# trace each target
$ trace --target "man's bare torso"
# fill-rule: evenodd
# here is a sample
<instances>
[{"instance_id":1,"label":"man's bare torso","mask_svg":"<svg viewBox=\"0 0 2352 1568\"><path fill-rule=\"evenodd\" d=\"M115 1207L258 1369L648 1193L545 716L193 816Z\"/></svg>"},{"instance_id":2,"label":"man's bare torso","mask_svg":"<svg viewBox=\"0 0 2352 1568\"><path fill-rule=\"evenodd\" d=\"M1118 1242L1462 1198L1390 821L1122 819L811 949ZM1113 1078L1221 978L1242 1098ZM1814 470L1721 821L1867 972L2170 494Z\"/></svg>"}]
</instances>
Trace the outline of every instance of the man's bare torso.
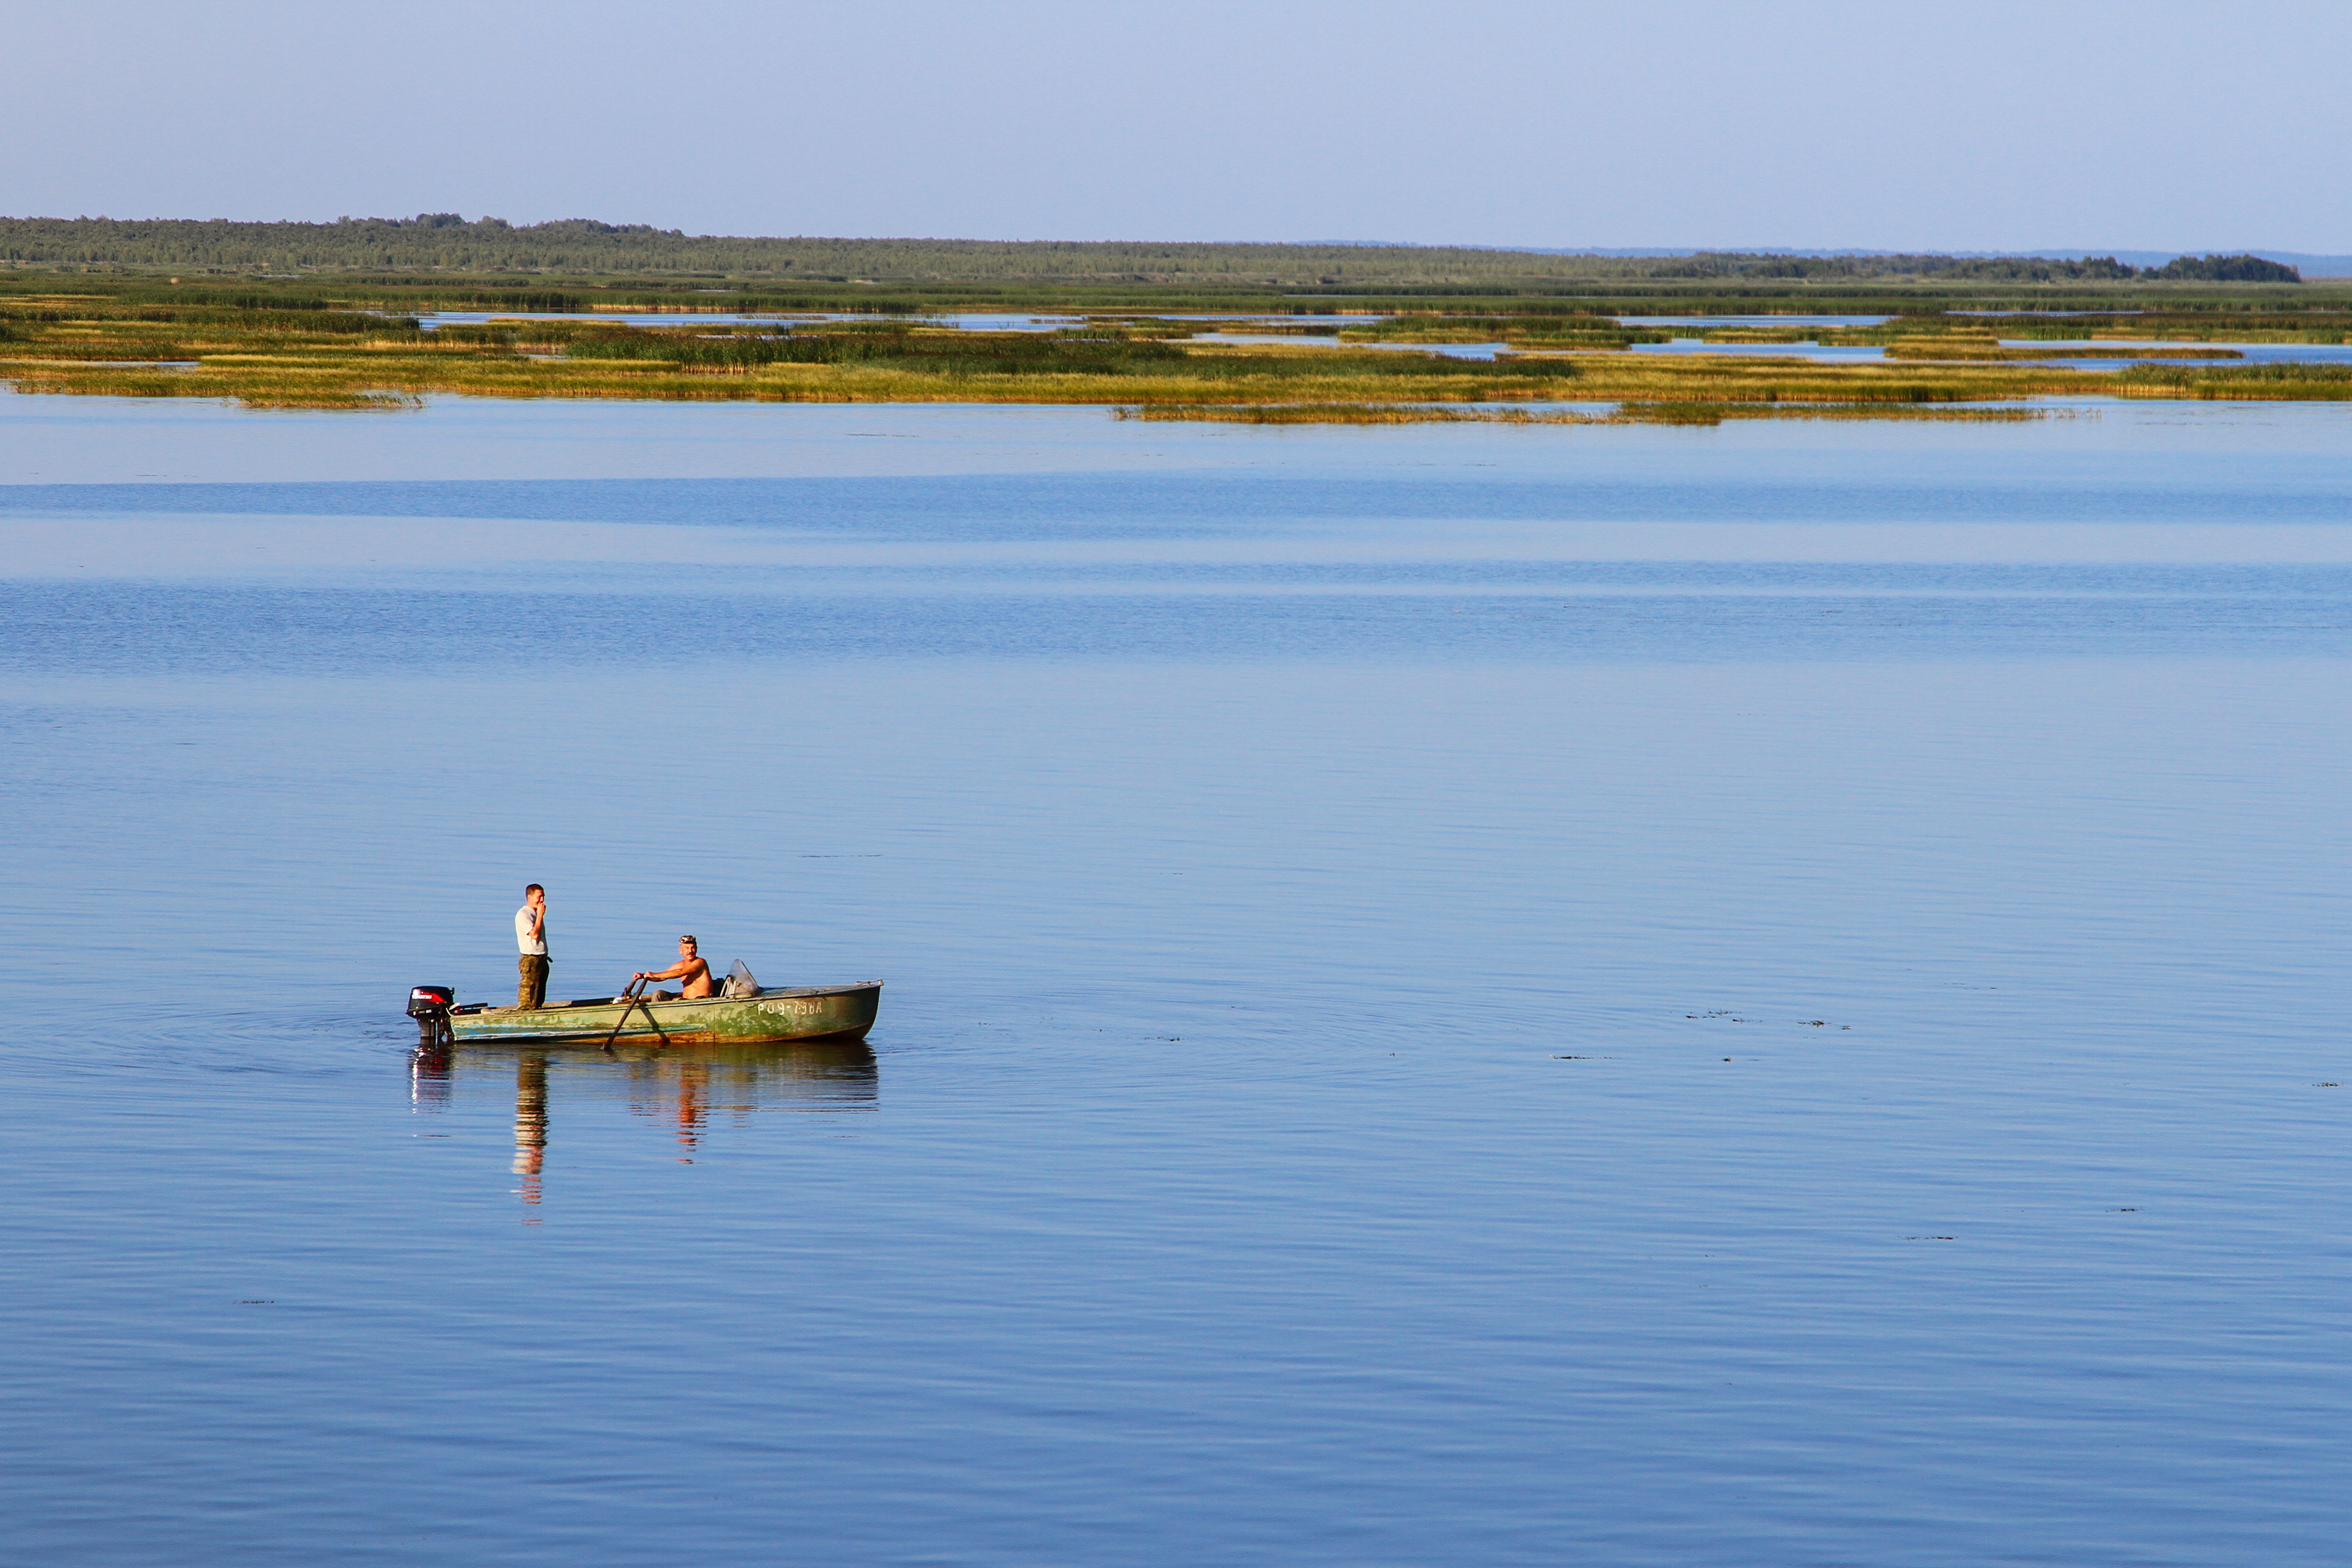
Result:
<instances>
[{"instance_id":1,"label":"man's bare torso","mask_svg":"<svg viewBox=\"0 0 2352 1568\"><path fill-rule=\"evenodd\" d=\"M637 980L665 981L678 980L683 982L679 994L688 999L707 998L716 994L716 985L709 963L700 957L696 943L690 938L681 939L679 962L660 972L639 972L632 976L633 983ZM656 999L667 999L670 994L656 993Z\"/></svg>"}]
</instances>

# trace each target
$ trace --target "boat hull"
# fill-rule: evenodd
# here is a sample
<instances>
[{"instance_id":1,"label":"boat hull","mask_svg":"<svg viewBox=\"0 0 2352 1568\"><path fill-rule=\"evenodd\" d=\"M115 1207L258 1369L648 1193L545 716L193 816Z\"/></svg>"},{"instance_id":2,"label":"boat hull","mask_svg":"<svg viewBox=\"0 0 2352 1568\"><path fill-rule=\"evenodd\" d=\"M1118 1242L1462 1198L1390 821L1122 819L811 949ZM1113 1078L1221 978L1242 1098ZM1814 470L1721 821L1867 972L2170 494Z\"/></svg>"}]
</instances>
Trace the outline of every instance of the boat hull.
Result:
<instances>
[{"instance_id":1,"label":"boat hull","mask_svg":"<svg viewBox=\"0 0 2352 1568\"><path fill-rule=\"evenodd\" d=\"M528 1008L497 1007L452 1011L449 1026L456 1040L462 1043L520 1042L600 1044L608 1039L660 1045L762 1044L796 1041L862 1039L874 1025L882 982L876 981L844 986L767 989L754 996L655 1002L628 1007L608 1001Z\"/></svg>"}]
</instances>

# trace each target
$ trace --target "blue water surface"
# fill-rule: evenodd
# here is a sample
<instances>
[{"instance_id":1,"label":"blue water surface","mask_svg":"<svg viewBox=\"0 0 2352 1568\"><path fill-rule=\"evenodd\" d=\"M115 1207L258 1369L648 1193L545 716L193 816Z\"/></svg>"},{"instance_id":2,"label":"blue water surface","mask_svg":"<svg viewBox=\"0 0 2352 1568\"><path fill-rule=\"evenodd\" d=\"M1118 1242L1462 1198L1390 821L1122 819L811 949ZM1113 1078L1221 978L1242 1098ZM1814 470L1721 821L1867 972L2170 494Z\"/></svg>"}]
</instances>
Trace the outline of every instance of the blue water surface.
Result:
<instances>
[{"instance_id":1,"label":"blue water surface","mask_svg":"<svg viewBox=\"0 0 2352 1568\"><path fill-rule=\"evenodd\" d=\"M5 1055L0 1542L24 1563L2158 1564L2335 1563L2346 1535L2347 1056L2342 959L2352 735L2352 410L2135 404L2029 424L1315 429L1142 426L1087 410L490 405L348 416L0 395L0 805L9 824L0 922L16 972ZM887 979L866 1047L412 1052L411 983L496 1001L512 981L509 919L526 880L548 885L557 994L607 993L689 932L772 984Z\"/></svg>"}]
</instances>

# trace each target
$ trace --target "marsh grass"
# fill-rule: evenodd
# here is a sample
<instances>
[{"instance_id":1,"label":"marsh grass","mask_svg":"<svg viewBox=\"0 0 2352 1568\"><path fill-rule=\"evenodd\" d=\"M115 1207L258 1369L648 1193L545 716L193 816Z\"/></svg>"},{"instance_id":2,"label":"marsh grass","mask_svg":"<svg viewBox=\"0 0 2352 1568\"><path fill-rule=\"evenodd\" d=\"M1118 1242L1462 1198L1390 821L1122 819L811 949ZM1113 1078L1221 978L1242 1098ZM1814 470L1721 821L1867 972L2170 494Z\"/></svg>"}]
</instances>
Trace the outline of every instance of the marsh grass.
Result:
<instances>
[{"instance_id":1,"label":"marsh grass","mask_svg":"<svg viewBox=\"0 0 2352 1568\"><path fill-rule=\"evenodd\" d=\"M1672 341L1679 329L1628 327L1607 316L1589 313L1435 314L1416 312L1399 314L1386 321L1345 326L1337 333L1342 342L1397 344L1450 344L1499 342L1513 346L1622 350L1638 343L1654 344Z\"/></svg>"},{"instance_id":2,"label":"marsh grass","mask_svg":"<svg viewBox=\"0 0 2352 1568\"><path fill-rule=\"evenodd\" d=\"M1885 345L1885 353L1889 360L1930 362L2035 363L2056 359L2083 360L2121 360L2147 359L2217 361L2243 360L2244 354L2236 349L2154 346L2134 348L2071 346L2046 348L2026 348L1975 340L1905 339Z\"/></svg>"},{"instance_id":3,"label":"marsh grass","mask_svg":"<svg viewBox=\"0 0 2352 1568\"><path fill-rule=\"evenodd\" d=\"M1099 313L1056 331L963 331L930 316L879 311L851 321L695 321L655 328L595 318L499 319L421 331L414 314L422 285L334 297L257 290L66 289L0 288L0 377L30 393L221 398L269 408L367 408L404 405L429 395L725 401L1073 404L1175 409L1170 419L1242 419L1209 410L1263 409L1261 423L1433 423L1446 412L1475 423L1709 423L1730 416L1912 417L1906 410L2007 404L2046 395L2340 399L2347 384L2320 367L2269 366L2251 376L2222 368L2098 373L2048 363L2043 351L2000 344L2016 323L1915 309L1876 328L1723 328L1711 334L1730 342L1872 341L1902 350L1888 361L1833 362L1767 354L1634 355L1617 352L1643 335L1659 340L1706 329L1622 329L1591 309L1551 300L1462 309L1427 303L1385 322L1302 313L1294 342L1222 342L1191 337L1221 323L1148 313ZM1410 352L1416 333L1430 341L1504 341L1512 350L1488 361ZM1613 414L1496 406L1573 402ZM2182 357L2225 358L2231 351L2180 350ZM2084 357L2147 357L2120 348Z\"/></svg>"},{"instance_id":4,"label":"marsh grass","mask_svg":"<svg viewBox=\"0 0 2352 1568\"><path fill-rule=\"evenodd\" d=\"M1818 342L1825 329L1815 326L1766 328L1743 325L1727 328L1711 329L1702 327L1683 329L1690 334L1710 343L1757 345L1791 345Z\"/></svg>"},{"instance_id":5,"label":"marsh grass","mask_svg":"<svg viewBox=\"0 0 2352 1568\"><path fill-rule=\"evenodd\" d=\"M1603 425L1614 422L1609 415L1570 410L1542 411L1518 408L1470 408L1420 405L1370 405L1347 403L1223 405L1177 404L1112 407L1112 417L1122 420L1266 425L1391 425L1421 424Z\"/></svg>"},{"instance_id":6,"label":"marsh grass","mask_svg":"<svg viewBox=\"0 0 2352 1568\"><path fill-rule=\"evenodd\" d=\"M2352 336L2352 315L2336 310L2290 312L2158 310L2078 316L2057 320L2003 316L1980 324L1992 326L2000 337L2013 340L2123 339L2139 341L2225 341L2270 343L2336 344Z\"/></svg>"},{"instance_id":7,"label":"marsh grass","mask_svg":"<svg viewBox=\"0 0 2352 1568\"><path fill-rule=\"evenodd\" d=\"M2352 401L2352 364L2275 363L2254 365L2204 367L2160 365L2136 366L2113 374L2109 381L2123 395L2227 401Z\"/></svg>"},{"instance_id":8,"label":"marsh grass","mask_svg":"<svg viewBox=\"0 0 2352 1568\"><path fill-rule=\"evenodd\" d=\"M1791 419L1848 421L1916 421L1958 423L2016 423L2095 416L2095 411L2065 407L1984 407L1913 404L1893 405L1782 404L1771 405L1654 405L1627 404L1618 409L1623 422L1716 425L1728 419Z\"/></svg>"},{"instance_id":9,"label":"marsh grass","mask_svg":"<svg viewBox=\"0 0 2352 1568\"><path fill-rule=\"evenodd\" d=\"M1955 407L1928 405L1759 405L1630 402L1604 411L1408 405L1370 406L1339 403L1275 405L1169 405L1112 408L1113 417L1123 420L1283 425L1489 424L1520 426L1719 425L1727 419L1909 420L1959 422L2020 422L2082 416L2076 409Z\"/></svg>"}]
</instances>

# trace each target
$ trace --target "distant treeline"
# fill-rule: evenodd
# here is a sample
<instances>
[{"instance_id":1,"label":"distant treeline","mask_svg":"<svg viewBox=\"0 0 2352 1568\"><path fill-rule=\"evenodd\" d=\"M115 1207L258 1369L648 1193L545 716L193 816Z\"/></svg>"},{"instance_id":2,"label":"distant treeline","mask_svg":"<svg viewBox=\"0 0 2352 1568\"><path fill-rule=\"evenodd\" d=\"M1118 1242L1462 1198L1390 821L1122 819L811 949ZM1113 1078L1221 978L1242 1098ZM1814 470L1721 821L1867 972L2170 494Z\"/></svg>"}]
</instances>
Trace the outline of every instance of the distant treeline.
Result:
<instances>
[{"instance_id":1,"label":"distant treeline","mask_svg":"<svg viewBox=\"0 0 2352 1568\"><path fill-rule=\"evenodd\" d=\"M1360 288L1654 279L1933 279L2032 282L2158 280L2293 283L2302 280L2295 268L2252 256L2180 258L2160 268L2139 269L2107 257L2070 260L1909 255L1811 257L1727 252L1658 258L1569 256L1487 248L1446 247L691 237L679 231L576 218L519 227L498 218L432 213L404 219L347 218L330 224L89 218L0 218L0 264L48 268L278 275L331 272L690 276L779 279L798 282L1073 282Z\"/></svg>"},{"instance_id":2,"label":"distant treeline","mask_svg":"<svg viewBox=\"0 0 2352 1568\"><path fill-rule=\"evenodd\" d=\"M2180 257L2160 267L2143 269L2141 276L2155 279L2247 282L2302 282L2300 269L2252 255L2243 254L2228 256Z\"/></svg>"}]
</instances>

